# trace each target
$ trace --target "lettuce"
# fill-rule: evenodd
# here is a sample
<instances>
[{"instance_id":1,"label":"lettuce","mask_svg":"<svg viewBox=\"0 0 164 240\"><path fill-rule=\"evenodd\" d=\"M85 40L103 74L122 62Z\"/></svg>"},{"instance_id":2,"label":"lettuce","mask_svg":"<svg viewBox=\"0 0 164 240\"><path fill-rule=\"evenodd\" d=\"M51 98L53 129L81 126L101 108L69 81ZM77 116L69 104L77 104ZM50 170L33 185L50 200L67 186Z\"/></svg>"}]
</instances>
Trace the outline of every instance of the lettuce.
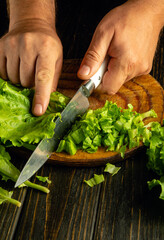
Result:
<instances>
[{"instance_id":1,"label":"lettuce","mask_svg":"<svg viewBox=\"0 0 164 240\"><path fill-rule=\"evenodd\" d=\"M127 148L131 149L139 146L140 142L144 139L145 143L150 137L150 131L146 128L145 128L143 120L148 117L157 117L156 113L152 110L141 114L133 111L133 106L129 103L127 109L123 109L117 106L117 104L112 102L106 101L105 105L101 108L94 110L89 109L83 116L79 117L73 125L71 129L68 133L60 142L58 147L57 152L61 152L64 151L72 155L76 153L78 149L82 150L89 153L93 153L97 151L99 146L102 146L106 148L106 151L113 151L120 152L122 158L124 158L124 155Z\"/></svg>"},{"instance_id":2,"label":"lettuce","mask_svg":"<svg viewBox=\"0 0 164 240\"><path fill-rule=\"evenodd\" d=\"M39 117L35 117L31 112L31 106L34 93L33 89L26 89L12 85L12 84L1 79L0 80L0 138L2 143L6 144L10 143L11 145L20 147L25 143L33 144L37 143L44 138L51 138L54 133L55 123L54 121L57 116L60 116L60 112L64 109L69 100L69 99L60 93L59 92L55 92L51 94L50 101L48 108L45 114Z\"/></svg>"},{"instance_id":3,"label":"lettuce","mask_svg":"<svg viewBox=\"0 0 164 240\"><path fill-rule=\"evenodd\" d=\"M13 204L17 206L18 207L22 206L20 205L22 204L18 201L12 198L11 198L13 193L11 190L10 192L0 187L0 205L4 202L8 202Z\"/></svg>"},{"instance_id":4,"label":"lettuce","mask_svg":"<svg viewBox=\"0 0 164 240\"><path fill-rule=\"evenodd\" d=\"M16 182L20 174L20 172L11 162L11 158L8 152L6 152L5 147L1 145L0 146L0 175L2 176L2 180L3 180L7 181L9 179L15 182ZM27 181L23 184L18 187L23 187L25 186L33 188L41 191L47 193L49 193L49 189L43 186L33 183L29 181Z\"/></svg>"}]
</instances>

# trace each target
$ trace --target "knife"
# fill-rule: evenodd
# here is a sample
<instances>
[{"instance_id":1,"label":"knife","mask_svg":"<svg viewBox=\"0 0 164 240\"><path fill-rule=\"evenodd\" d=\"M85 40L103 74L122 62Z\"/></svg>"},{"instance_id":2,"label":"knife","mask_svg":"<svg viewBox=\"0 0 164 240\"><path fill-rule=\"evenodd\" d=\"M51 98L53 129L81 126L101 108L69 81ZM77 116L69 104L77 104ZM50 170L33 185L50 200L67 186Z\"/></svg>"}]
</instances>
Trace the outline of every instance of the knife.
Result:
<instances>
[{"instance_id":1,"label":"knife","mask_svg":"<svg viewBox=\"0 0 164 240\"><path fill-rule=\"evenodd\" d=\"M50 156L57 148L61 138L65 135L67 131L71 126L77 116L80 115L84 114L89 107L89 103L88 98L90 96L94 89L98 87L107 68L108 61L108 57L105 57L105 58L102 64L96 73L86 82L82 85L71 100L64 109L61 114L61 118L59 116L55 122L56 126L55 124L54 134L52 138L48 139L43 139L38 145L28 160L20 174L14 187L16 187L20 185L33 176L48 159Z\"/></svg>"}]
</instances>

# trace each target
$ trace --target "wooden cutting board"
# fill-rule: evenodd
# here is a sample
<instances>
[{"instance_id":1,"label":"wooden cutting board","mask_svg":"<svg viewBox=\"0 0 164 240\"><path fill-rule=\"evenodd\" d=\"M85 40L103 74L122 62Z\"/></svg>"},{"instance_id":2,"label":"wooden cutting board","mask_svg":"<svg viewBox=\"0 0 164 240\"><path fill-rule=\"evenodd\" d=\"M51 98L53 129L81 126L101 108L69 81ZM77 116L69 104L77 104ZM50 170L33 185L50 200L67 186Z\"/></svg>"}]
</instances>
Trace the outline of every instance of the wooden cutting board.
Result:
<instances>
[{"instance_id":1,"label":"wooden cutting board","mask_svg":"<svg viewBox=\"0 0 164 240\"><path fill-rule=\"evenodd\" d=\"M131 103L136 111L141 113L149 110L150 109L154 109L158 116L158 117L154 119L152 118L146 119L145 123L148 123L150 121L155 121L162 122L164 115L164 94L163 89L159 83L150 75L146 75L135 78L128 82L124 84L118 92L113 96L105 94L101 94L97 91L94 92L89 99L91 109L96 109L103 106L106 100L116 102L118 106L123 108L127 108L127 104ZM48 161L55 164L60 164L74 166L96 166L104 164L108 162L114 163L123 160L119 154L115 152L105 151L105 148L101 148L95 153L90 154L79 150L75 156L71 156L66 153L53 153ZM59 81L59 85L58 91L62 92L66 96L72 97L82 82L76 77L76 73L79 67L81 61L77 59L78 60L73 60L65 60L61 77ZM143 148L143 145L138 148L132 149L126 152L125 157L126 158L134 154Z\"/></svg>"},{"instance_id":2,"label":"wooden cutting board","mask_svg":"<svg viewBox=\"0 0 164 240\"><path fill-rule=\"evenodd\" d=\"M105 94L101 94L96 91L89 97L90 107L92 109L96 109L103 106L106 100L116 102L119 107L126 108L130 102L133 106L135 111L142 113L151 109L154 109L158 116L157 118L150 118L145 120L145 124L151 121L157 121L162 123L164 116L164 93L163 89L156 79L149 75L148 75L135 78L128 82L124 84L118 92L113 96ZM79 150L75 155L71 156L66 153L53 153L49 159L48 162L52 164L57 164L71 166L97 166L102 165L108 162L115 163L123 160L119 154L115 152L105 151L105 148L99 148L99 150L95 153L90 154ZM76 73L80 65L81 59L70 59L64 61L62 74L58 85L58 91L69 97L73 97L73 96L79 87L82 82L81 80L77 79ZM139 147L134 149L128 150L125 154L125 159L133 155L138 151L144 148L142 145ZM30 157L31 152L24 150L19 149L19 153L25 155L23 156Z\"/></svg>"}]
</instances>

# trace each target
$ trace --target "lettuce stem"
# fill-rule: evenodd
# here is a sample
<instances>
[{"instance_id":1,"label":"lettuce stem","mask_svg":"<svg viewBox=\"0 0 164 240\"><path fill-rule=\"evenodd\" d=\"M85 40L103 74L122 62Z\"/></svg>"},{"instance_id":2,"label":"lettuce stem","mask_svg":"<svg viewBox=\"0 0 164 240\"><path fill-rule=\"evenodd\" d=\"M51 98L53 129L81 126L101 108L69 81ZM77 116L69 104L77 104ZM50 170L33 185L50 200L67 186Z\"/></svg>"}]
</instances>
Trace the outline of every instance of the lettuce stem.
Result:
<instances>
[{"instance_id":1,"label":"lettuce stem","mask_svg":"<svg viewBox=\"0 0 164 240\"><path fill-rule=\"evenodd\" d=\"M43 192L48 193L51 191L46 187L33 183L29 181L25 181L24 184L29 187L39 190Z\"/></svg>"}]
</instances>

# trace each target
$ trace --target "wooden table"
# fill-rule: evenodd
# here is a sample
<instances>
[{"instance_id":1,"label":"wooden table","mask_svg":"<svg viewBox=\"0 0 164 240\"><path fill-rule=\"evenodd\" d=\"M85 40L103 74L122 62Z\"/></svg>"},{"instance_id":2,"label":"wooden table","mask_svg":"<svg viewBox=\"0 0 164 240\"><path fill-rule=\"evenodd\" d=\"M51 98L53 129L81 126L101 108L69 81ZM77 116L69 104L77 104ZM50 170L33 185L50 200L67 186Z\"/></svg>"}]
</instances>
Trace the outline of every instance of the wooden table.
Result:
<instances>
[{"instance_id":1,"label":"wooden table","mask_svg":"<svg viewBox=\"0 0 164 240\"><path fill-rule=\"evenodd\" d=\"M51 193L47 195L31 189L18 189L14 190L14 197L22 202L22 207L19 209L12 205L6 204L0 205L0 240L12 239L31 240L53 239L62 240L100 240L115 239L113 240L149 239L160 240L164 239L164 201L158 199L159 188L149 191L147 185L147 180L152 179L155 175L147 170L146 165L146 158L145 149L132 157L117 164L121 169L117 175L113 177L106 175L104 183L92 188L84 184L82 180L91 178L94 173L102 173L105 167L69 167L56 165L46 164L39 170L38 175L49 176L52 182L49 186ZM58 8L59 13L57 26L64 46L64 58L82 58L87 48L96 25L101 18L105 13L104 9L109 11L108 2L104 0L106 7L96 5L95 1L87 1L88 10L85 12L86 2L70 1L58 1ZM162 34L160 40L158 49L155 58L151 74L164 86L164 34ZM16 166L22 167L27 159L26 156L18 155L12 152L12 158ZM7 183L0 181L0 185L5 188L11 190L14 185L10 182ZM4 32L7 25L5 22L1 27L1 34ZM2 1L0 11L4 12L4 1ZM1 20L6 18L6 14L0 14ZM36 177L34 176L31 181L36 182ZM117 1L112 2L117 5Z\"/></svg>"}]
</instances>

